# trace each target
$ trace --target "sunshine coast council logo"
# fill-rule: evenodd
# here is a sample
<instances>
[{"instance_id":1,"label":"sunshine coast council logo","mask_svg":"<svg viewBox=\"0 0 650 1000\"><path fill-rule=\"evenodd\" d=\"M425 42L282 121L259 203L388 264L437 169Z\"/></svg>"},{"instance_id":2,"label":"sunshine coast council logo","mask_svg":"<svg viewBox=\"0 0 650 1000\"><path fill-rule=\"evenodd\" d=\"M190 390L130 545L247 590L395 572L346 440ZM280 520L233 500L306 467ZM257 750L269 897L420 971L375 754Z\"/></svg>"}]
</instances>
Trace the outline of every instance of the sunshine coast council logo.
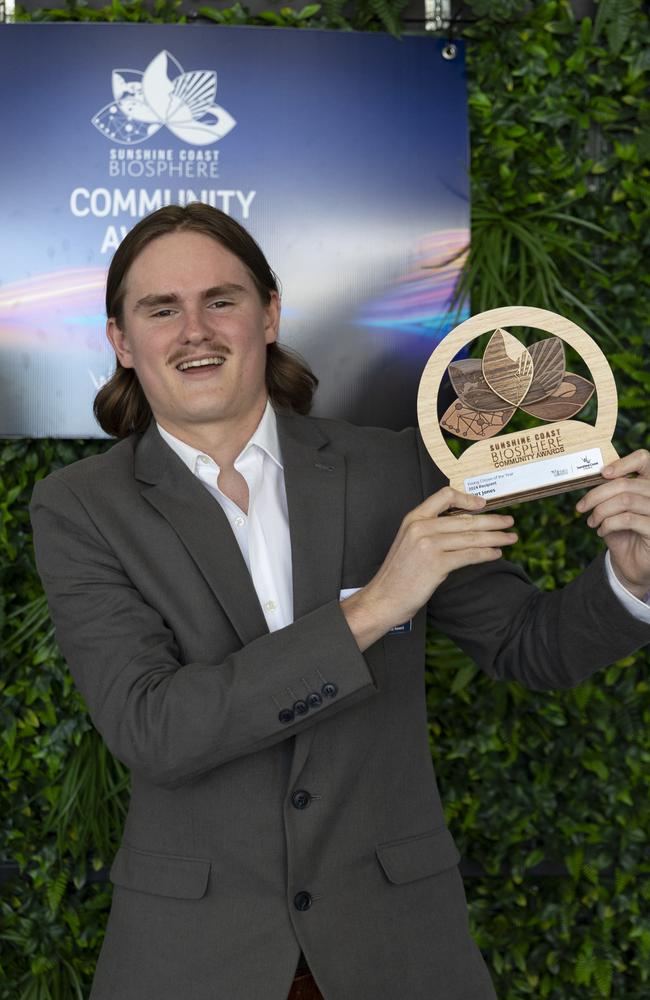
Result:
<instances>
[{"instance_id":1,"label":"sunshine coast council logo","mask_svg":"<svg viewBox=\"0 0 650 1000\"><path fill-rule=\"evenodd\" d=\"M184 142L196 146L210 145L224 137L236 124L235 119L222 107L214 103L217 89L217 73L212 71L201 70L186 72L172 54L164 50L154 57L144 71L128 69L113 69L112 74L113 101L100 110L90 121L107 139L129 146L146 141L164 127Z\"/></svg>"}]
</instances>

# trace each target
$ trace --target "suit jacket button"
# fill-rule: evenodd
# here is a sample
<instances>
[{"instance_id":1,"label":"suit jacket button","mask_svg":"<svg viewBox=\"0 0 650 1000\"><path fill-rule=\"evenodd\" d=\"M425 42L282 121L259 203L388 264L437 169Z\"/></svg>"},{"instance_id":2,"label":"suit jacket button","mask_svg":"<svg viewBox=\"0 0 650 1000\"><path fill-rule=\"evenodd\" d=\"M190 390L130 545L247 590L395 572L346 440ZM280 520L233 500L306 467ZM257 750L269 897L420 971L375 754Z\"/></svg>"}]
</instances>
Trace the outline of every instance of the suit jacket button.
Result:
<instances>
[{"instance_id":1,"label":"suit jacket button","mask_svg":"<svg viewBox=\"0 0 650 1000\"><path fill-rule=\"evenodd\" d=\"M337 686L332 682L326 682L321 689L322 694L327 698L331 698L335 697L338 692Z\"/></svg>"},{"instance_id":2,"label":"suit jacket button","mask_svg":"<svg viewBox=\"0 0 650 1000\"><path fill-rule=\"evenodd\" d=\"M307 892L301 890L294 898L294 905L297 910L302 911L308 910L312 904L312 896Z\"/></svg>"},{"instance_id":3,"label":"suit jacket button","mask_svg":"<svg viewBox=\"0 0 650 1000\"><path fill-rule=\"evenodd\" d=\"M316 692L313 692L309 694L307 699L309 707L313 709L317 708L322 705L322 699L321 695Z\"/></svg>"},{"instance_id":4,"label":"suit jacket button","mask_svg":"<svg viewBox=\"0 0 650 1000\"><path fill-rule=\"evenodd\" d=\"M294 717L294 713L291 709L285 708L279 712L278 716L280 723L287 724L293 721Z\"/></svg>"},{"instance_id":5,"label":"suit jacket button","mask_svg":"<svg viewBox=\"0 0 650 1000\"><path fill-rule=\"evenodd\" d=\"M294 715L301 716L307 713L309 709L307 702L301 699L299 699L294 703L293 707Z\"/></svg>"},{"instance_id":6,"label":"suit jacket button","mask_svg":"<svg viewBox=\"0 0 650 1000\"><path fill-rule=\"evenodd\" d=\"M311 801L311 797L310 793L302 789L298 789L292 794L291 798L292 804L296 809L303 810L307 808Z\"/></svg>"}]
</instances>

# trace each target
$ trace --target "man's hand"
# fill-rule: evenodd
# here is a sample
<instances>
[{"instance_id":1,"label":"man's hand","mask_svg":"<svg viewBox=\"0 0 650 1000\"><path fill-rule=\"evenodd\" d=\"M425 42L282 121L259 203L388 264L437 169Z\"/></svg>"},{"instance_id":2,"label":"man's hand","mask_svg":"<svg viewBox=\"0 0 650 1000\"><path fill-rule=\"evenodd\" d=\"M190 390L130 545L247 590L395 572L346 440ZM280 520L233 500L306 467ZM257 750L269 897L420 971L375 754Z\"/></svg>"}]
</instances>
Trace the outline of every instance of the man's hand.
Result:
<instances>
[{"instance_id":1,"label":"man's hand","mask_svg":"<svg viewBox=\"0 0 650 1000\"><path fill-rule=\"evenodd\" d=\"M576 508L580 513L589 512L587 522L605 542L610 552L612 567L618 579L635 596L642 598L650 591L650 453L645 450L638 450L603 469L602 476L609 481L592 489L577 503ZM635 479L629 477L636 473Z\"/></svg>"},{"instance_id":2,"label":"man's hand","mask_svg":"<svg viewBox=\"0 0 650 1000\"><path fill-rule=\"evenodd\" d=\"M380 569L368 585L342 602L341 608L362 651L393 627L410 619L428 601L432 594L453 570L466 566L495 560L501 556L501 546L516 542L517 534L505 530L513 525L513 517L506 515L477 513L486 505L483 499L446 487L435 493L406 516ZM469 512L448 517L439 516L452 507Z\"/></svg>"}]
</instances>

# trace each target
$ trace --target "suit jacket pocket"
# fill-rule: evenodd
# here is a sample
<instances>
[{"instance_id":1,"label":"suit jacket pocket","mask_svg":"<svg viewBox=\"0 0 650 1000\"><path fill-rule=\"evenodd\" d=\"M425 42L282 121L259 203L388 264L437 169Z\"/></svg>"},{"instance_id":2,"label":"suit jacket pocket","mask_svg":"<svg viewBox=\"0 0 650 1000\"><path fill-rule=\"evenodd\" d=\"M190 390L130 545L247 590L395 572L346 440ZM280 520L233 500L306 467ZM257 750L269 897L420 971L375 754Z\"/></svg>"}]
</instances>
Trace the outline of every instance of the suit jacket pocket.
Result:
<instances>
[{"instance_id":1,"label":"suit jacket pocket","mask_svg":"<svg viewBox=\"0 0 650 1000\"><path fill-rule=\"evenodd\" d=\"M133 848L122 846L117 852L110 871L110 880L116 885L138 891L175 898L198 899L205 895L210 869L210 860L157 854L137 850Z\"/></svg>"},{"instance_id":2,"label":"suit jacket pocket","mask_svg":"<svg viewBox=\"0 0 650 1000\"><path fill-rule=\"evenodd\" d=\"M461 856L447 827L440 827L430 832L378 845L376 849L377 858L388 880L394 884L403 884L440 873L457 865Z\"/></svg>"}]
</instances>

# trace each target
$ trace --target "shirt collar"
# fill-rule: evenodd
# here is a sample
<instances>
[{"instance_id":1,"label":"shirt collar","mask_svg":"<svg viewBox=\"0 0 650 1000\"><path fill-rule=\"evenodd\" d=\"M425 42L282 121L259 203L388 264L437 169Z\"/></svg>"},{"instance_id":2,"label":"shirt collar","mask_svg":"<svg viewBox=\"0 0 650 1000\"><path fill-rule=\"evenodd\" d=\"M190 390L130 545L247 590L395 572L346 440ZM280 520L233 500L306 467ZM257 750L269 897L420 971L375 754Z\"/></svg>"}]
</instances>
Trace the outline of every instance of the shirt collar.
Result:
<instances>
[{"instance_id":1,"label":"shirt collar","mask_svg":"<svg viewBox=\"0 0 650 1000\"><path fill-rule=\"evenodd\" d=\"M267 400L265 411L253 435L238 457L242 456L251 445L255 445L263 451L283 470L283 465L278 435L276 414L271 405L270 401Z\"/></svg>"},{"instance_id":2,"label":"shirt collar","mask_svg":"<svg viewBox=\"0 0 650 1000\"><path fill-rule=\"evenodd\" d=\"M283 469L277 426L276 414L268 400L262 417L254 433L235 460L235 467L250 447L256 446L273 460L279 468ZM171 434L157 423L157 428L162 438L186 465L192 473L196 475L197 467L200 459L206 457L204 453Z\"/></svg>"}]
</instances>

